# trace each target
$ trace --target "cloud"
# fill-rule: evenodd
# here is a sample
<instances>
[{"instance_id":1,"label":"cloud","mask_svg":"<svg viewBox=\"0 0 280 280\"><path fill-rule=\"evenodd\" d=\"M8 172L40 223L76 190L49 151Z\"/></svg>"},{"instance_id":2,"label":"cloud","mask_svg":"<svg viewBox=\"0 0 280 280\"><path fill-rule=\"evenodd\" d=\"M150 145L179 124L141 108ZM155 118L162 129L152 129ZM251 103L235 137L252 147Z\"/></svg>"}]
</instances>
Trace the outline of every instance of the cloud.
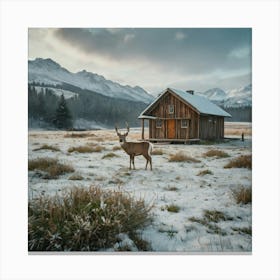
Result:
<instances>
[{"instance_id":1,"label":"cloud","mask_svg":"<svg viewBox=\"0 0 280 280\"><path fill-rule=\"evenodd\" d=\"M126 83L155 89L173 82L192 79L198 81L195 77L207 80L207 77L213 77L217 82L231 73L249 73L251 69L251 29L245 28L60 28L58 29L40 29L29 36L30 46L30 56L47 53L58 59L60 64L75 70L86 69L103 75L107 78L114 77L119 77L118 81L126 81ZM55 48L50 52L50 47Z\"/></svg>"},{"instance_id":2,"label":"cloud","mask_svg":"<svg viewBox=\"0 0 280 280\"><path fill-rule=\"evenodd\" d=\"M182 33L184 32L179 31L175 33L175 39L180 41L181 40L182 40L187 37L186 34Z\"/></svg>"}]
</instances>

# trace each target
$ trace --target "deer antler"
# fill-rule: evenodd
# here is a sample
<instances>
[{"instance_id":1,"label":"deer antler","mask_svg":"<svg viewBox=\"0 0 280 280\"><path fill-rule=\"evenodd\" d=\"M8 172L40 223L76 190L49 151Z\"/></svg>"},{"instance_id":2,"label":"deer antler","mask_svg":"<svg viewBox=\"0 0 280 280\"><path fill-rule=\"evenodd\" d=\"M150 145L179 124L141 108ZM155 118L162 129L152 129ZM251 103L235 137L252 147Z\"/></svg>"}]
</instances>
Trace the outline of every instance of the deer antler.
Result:
<instances>
[{"instance_id":1,"label":"deer antler","mask_svg":"<svg viewBox=\"0 0 280 280\"><path fill-rule=\"evenodd\" d=\"M127 132L129 132L129 128L130 130L128 123L126 121Z\"/></svg>"},{"instance_id":2,"label":"deer antler","mask_svg":"<svg viewBox=\"0 0 280 280\"><path fill-rule=\"evenodd\" d=\"M119 131L118 133L118 128L117 124L115 124L115 128L117 135L120 135Z\"/></svg>"}]
</instances>

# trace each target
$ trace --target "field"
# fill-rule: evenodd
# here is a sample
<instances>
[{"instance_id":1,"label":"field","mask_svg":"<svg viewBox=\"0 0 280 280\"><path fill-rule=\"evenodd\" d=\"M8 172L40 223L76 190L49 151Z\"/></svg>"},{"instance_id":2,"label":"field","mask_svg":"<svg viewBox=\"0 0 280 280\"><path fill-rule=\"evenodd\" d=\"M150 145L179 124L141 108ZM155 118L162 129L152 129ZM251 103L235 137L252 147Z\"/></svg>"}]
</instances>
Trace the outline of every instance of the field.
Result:
<instances>
[{"instance_id":1,"label":"field","mask_svg":"<svg viewBox=\"0 0 280 280\"><path fill-rule=\"evenodd\" d=\"M129 157L120 147L117 136L114 130L105 130L78 132L52 131L29 131L29 165L28 178L29 182L28 191L29 201L33 201L43 196L59 195L72 187L79 187L87 189L91 186L98 187L103 190L114 190L122 192L136 199L142 199L150 210L151 222L138 232L141 240L150 245L145 247L147 251L164 252L251 252L252 248L251 176L251 124L233 123L226 123L225 131L226 137L235 137L237 140L228 140L222 143L208 142L190 145L154 144L152 159L153 163L153 170L145 170L145 159L141 156L135 158L136 170L129 170ZM136 246L132 240L123 232L120 239L123 245L122 251L142 251L141 246ZM127 140L138 140L141 134L140 129L136 128L130 131ZM113 252L118 251L119 243L113 246L101 248L99 251ZM43 160L49 160L58 165L53 168L46 169L43 165ZM245 135L245 142L240 141L242 131Z\"/></svg>"}]
</instances>

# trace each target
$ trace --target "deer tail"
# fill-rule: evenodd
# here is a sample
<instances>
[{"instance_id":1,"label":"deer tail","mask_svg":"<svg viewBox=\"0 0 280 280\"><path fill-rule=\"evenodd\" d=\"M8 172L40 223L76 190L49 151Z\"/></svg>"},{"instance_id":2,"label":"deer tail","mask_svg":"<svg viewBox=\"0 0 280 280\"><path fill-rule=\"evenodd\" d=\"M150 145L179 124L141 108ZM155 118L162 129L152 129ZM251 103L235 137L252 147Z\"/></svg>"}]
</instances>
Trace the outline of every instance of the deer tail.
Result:
<instances>
[{"instance_id":1,"label":"deer tail","mask_svg":"<svg viewBox=\"0 0 280 280\"><path fill-rule=\"evenodd\" d=\"M153 144L149 142L148 155L151 156L151 153L153 149Z\"/></svg>"}]
</instances>

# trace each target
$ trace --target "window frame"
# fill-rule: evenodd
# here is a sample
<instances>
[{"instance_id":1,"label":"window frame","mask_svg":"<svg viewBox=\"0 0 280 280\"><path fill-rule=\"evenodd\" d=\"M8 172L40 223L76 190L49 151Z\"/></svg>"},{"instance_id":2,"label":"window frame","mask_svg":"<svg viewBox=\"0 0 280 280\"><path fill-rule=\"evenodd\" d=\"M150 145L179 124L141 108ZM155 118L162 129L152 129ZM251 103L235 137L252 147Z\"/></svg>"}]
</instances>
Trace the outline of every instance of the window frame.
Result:
<instances>
[{"instance_id":1,"label":"window frame","mask_svg":"<svg viewBox=\"0 0 280 280\"><path fill-rule=\"evenodd\" d=\"M162 128L163 120L161 119L156 119L156 128ZM160 122L160 125L157 124Z\"/></svg>"},{"instance_id":2,"label":"window frame","mask_svg":"<svg viewBox=\"0 0 280 280\"><path fill-rule=\"evenodd\" d=\"M182 119L181 122L181 128L189 128L190 120L188 119ZM186 121L186 125L183 125L183 121Z\"/></svg>"},{"instance_id":3,"label":"window frame","mask_svg":"<svg viewBox=\"0 0 280 280\"><path fill-rule=\"evenodd\" d=\"M174 114L175 112L175 106L173 104L169 104L171 105L168 105L168 113L170 114ZM172 107L172 111L171 109Z\"/></svg>"}]
</instances>

